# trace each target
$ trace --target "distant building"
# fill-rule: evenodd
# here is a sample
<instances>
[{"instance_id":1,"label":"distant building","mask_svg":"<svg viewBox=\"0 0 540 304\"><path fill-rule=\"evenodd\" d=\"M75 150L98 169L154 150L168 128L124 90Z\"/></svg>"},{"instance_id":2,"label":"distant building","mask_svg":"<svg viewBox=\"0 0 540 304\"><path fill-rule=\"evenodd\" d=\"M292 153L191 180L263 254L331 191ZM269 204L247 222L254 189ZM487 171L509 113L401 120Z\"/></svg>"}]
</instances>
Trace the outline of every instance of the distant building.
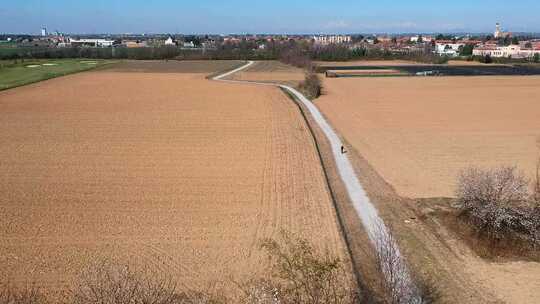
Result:
<instances>
[{"instance_id":1,"label":"distant building","mask_svg":"<svg viewBox=\"0 0 540 304\"><path fill-rule=\"evenodd\" d=\"M164 44L168 46L176 46L177 44L175 40L171 37L169 37L165 42Z\"/></svg>"},{"instance_id":2,"label":"distant building","mask_svg":"<svg viewBox=\"0 0 540 304\"><path fill-rule=\"evenodd\" d=\"M134 48L147 47L148 45L146 41L140 41L126 40L121 43L124 45L128 48Z\"/></svg>"},{"instance_id":3,"label":"distant building","mask_svg":"<svg viewBox=\"0 0 540 304\"><path fill-rule=\"evenodd\" d=\"M375 44L375 39L373 38L365 38L364 41L369 44Z\"/></svg>"},{"instance_id":4,"label":"distant building","mask_svg":"<svg viewBox=\"0 0 540 304\"><path fill-rule=\"evenodd\" d=\"M415 36L410 37L409 41L412 42L417 43L421 42L428 43L432 41L434 39L430 36L426 36L419 35Z\"/></svg>"},{"instance_id":5,"label":"distant building","mask_svg":"<svg viewBox=\"0 0 540 304\"><path fill-rule=\"evenodd\" d=\"M349 43L353 42L351 36L339 35L321 35L319 36L314 36L313 39L316 45L317 44L324 45L335 44L340 44Z\"/></svg>"},{"instance_id":6,"label":"distant building","mask_svg":"<svg viewBox=\"0 0 540 304\"><path fill-rule=\"evenodd\" d=\"M499 46L493 44L491 45L484 45L473 50L473 56L488 56L496 58L531 58L535 56L535 54L540 54L540 47L523 48L519 45Z\"/></svg>"},{"instance_id":7,"label":"distant building","mask_svg":"<svg viewBox=\"0 0 540 304\"><path fill-rule=\"evenodd\" d=\"M44 37L48 36L47 30L45 27L41 29L41 36Z\"/></svg>"},{"instance_id":8,"label":"distant building","mask_svg":"<svg viewBox=\"0 0 540 304\"><path fill-rule=\"evenodd\" d=\"M378 42L381 43L385 44L387 43L391 43L393 39L392 37L386 36L380 36L376 37Z\"/></svg>"},{"instance_id":9,"label":"distant building","mask_svg":"<svg viewBox=\"0 0 540 304\"><path fill-rule=\"evenodd\" d=\"M190 42L184 42L183 45L184 48L195 48L195 43L192 41L188 41Z\"/></svg>"},{"instance_id":10,"label":"distant building","mask_svg":"<svg viewBox=\"0 0 540 304\"><path fill-rule=\"evenodd\" d=\"M437 41L435 44L435 53L442 56L456 57L459 56L461 48L462 48L466 45L463 43L458 43L450 41Z\"/></svg>"},{"instance_id":11,"label":"distant building","mask_svg":"<svg viewBox=\"0 0 540 304\"><path fill-rule=\"evenodd\" d=\"M226 37L223 39L224 43L232 44L236 44L241 42L241 39L234 37Z\"/></svg>"},{"instance_id":12,"label":"distant building","mask_svg":"<svg viewBox=\"0 0 540 304\"><path fill-rule=\"evenodd\" d=\"M72 46L81 46L81 47L85 46L90 47L111 47L115 44L115 40L99 39L77 39L79 40L73 39L69 39L69 44Z\"/></svg>"},{"instance_id":13,"label":"distant building","mask_svg":"<svg viewBox=\"0 0 540 304\"><path fill-rule=\"evenodd\" d=\"M509 32L505 32L503 31L501 26L500 23L496 23L496 29L494 33L494 37L495 39L511 37L511 33Z\"/></svg>"}]
</instances>

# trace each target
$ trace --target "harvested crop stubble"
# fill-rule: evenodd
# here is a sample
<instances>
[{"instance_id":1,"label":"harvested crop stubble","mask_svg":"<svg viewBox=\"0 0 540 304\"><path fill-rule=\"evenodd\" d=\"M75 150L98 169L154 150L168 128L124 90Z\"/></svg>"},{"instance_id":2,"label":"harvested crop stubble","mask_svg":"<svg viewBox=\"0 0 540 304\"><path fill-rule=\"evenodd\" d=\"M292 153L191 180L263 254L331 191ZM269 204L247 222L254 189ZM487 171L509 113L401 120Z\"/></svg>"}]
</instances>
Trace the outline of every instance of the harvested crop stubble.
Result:
<instances>
[{"instance_id":1,"label":"harvested crop stubble","mask_svg":"<svg viewBox=\"0 0 540 304\"><path fill-rule=\"evenodd\" d=\"M180 287L201 288L210 283L227 281L230 275L237 280L265 272L264 254L257 248L261 239L276 236L283 228L306 238L318 248L344 257L344 250L321 168L305 123L297 109L278 89L212 82L204 79L204 74L144 73L100 71L61 78L0 93L0 193L0 266L1 280L9 277L16 282L34 281L50 290L66 285L70 286L81 270L98 256L145 264L168 273L179 280Z\"/></svg>"},{"instance_id":2,"label":"harvested crop stubble","mask_svg":"<svg viewBox=\"0 0 540 304\"><path fill-rule=\"evenodd\" d=\"M494 76L490 77L384 78L326 78L324 82L325 94L317 102L322 111L339 131L375 168L401 195L409 197L430 197L453 196L457 176L460 170L469 166L488 168L504 165L515 165L529 177L533 176L537 154L535 140L540 131L540 77Z\"/></svg>"}]
</instances>

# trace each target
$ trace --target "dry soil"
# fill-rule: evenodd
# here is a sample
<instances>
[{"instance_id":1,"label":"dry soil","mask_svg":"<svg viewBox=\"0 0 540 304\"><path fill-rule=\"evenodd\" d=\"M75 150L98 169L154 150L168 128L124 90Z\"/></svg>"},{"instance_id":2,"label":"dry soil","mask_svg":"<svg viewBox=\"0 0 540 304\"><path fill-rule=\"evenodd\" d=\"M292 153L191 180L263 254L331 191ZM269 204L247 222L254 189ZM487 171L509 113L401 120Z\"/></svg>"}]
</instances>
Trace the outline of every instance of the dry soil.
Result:
<instances>
[{"instance_id":1,"label":"dry soil","mask_svg":"<svg viewBox=\"0 0 540 304\"><path fill-rule=\"evenodd\" d=\"M329 194L313 141L298 110L284 94L276 88L214 82L205 79L205 74L225 67L170 67L167 63L126 63L113 70L77 74L7 91L0 93L0 221L0 278L20 282L34 282L48 291L71 286L83 268L97 258L106 258L149 266L172 275L184 288L204 288L210 284L226 285L230 278L241 280L263 273L268 265L258 245L263 238L277 237L282 229L307 237L318 248L344 257L345 253Z\"/></svg>"},{"instance_id":2,"label":"dry soil","mask_svg":"<svg viewBox=\"0 0 540 304\"><path fill-rule=\"evenodd\" d=\"M456 178L460 170L470 166L490 167L502 165L514 165L532 177L538 155L536 142L540 132L540 77L466 77L422 78L405 77L401 78L354 78L324 79L325 95L315 102L339 131L403 197L430 197L453 196Z\"/></svg>"}]
</instances>

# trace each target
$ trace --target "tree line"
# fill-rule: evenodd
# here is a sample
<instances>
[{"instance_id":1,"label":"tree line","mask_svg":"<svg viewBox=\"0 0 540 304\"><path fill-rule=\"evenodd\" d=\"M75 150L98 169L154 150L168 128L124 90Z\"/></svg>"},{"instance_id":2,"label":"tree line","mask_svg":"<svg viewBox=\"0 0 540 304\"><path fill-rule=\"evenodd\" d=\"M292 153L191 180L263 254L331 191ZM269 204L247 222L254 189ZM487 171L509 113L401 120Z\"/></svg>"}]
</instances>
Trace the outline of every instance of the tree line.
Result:
<instances>
[{"instance_id":1,"label":"tree line","mask_svg":"<svg viewBox=\"0 0 540 304\"><path fill-rule=\"evenodd\" d=\"M173 46L162 46L138 48L117 47L105 48L79 47L55 48L46 47L26 48L15 49L4 53L0 52L0 59L53 59L76 58L107 59L159 60L170 59L197 60L278 60L292 52L303 52L310 60L333 61L341 61L367 59L402 59L419 61L431 63L443 63L446 59L428 52L404 54L396 54L389 50L373 49L364 47L352 48L342 45L317 46L307 41L275 41L271 40L262 45L249 41L243 41L235 44L223 43L212 49L199 48L195 49L189 49Z\"/></svg>"}]
</instances>

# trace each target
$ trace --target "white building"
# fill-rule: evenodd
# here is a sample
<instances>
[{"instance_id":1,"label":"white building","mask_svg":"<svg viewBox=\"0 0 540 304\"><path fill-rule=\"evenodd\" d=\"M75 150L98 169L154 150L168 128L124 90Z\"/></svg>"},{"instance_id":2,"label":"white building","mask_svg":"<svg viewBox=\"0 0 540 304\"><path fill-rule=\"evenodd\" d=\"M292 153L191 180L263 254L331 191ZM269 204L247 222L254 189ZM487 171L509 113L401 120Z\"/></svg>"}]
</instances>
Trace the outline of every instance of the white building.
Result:
<instances>
[{"instance_id":1,"label":"white building","mask_svg":"<svg viewBox=\"0 0 540 304\"><path fill-rule=\"evenodd\" d=\"M454 57L459 56L460 52L460 49L466 45L463 43L443 42L437 42L435 45L435 53L439 55L444 56Z\"/></svg>"},{"instance_id":2,"label":"white building","mask_svg":"<svg viewBox=\"0 0 540 304\"><path fill-rule=\"evenodd\" d=\"M536 49L532 48L530 49L525 49L517 45L502 46L490 45L484 45L473 50L473 56L488 56L496 58L531 58L535 56L535 54L540 54L540 49Z\"/></svg>"},{"instance_id":3,"label":"white building","mask_svg":"<svg viewBox=\"0 0 540 304\"><path fill-rule=\"evenodd\" d=\"M430 36L426 36L418 35L416 36L414 36L410 37L410 41L416 43L417 43L421 40L422 42L427 43L431 42L434 39Z\"/></svg>"},{"instance_id":4,"label":"white building","mask_svg":"<svg viewBox=\"0 0 540 304\"><path fill-rule=\"evenodd\" d=\"M111 47L115 44L115 40L99 39L77 39L79 40L69 38L69 44L71 44L71 46L80 46L99 47Z\"/></svg>"},{"instance_id":5,"label":"white building","mask_svg":"<svg viewBox=\"0 0 540 304\"><path fill-rule=\"evenodd\" d=\"M183 45L184 48L195 48L195 43L192 41L188 41L190 42L184 42Z\"/></svg>"},{"instance_id":6,"label":"white building","mask_svg":"<svg viewBox=\"0 0 540 304\"><path fill-rule=\"evenodd\" d=\"M165 42L164 44L170 46L176 45L176 43L172 37L169 37Z\"/></svg>"},{"instance_id":7,"label":"white building","mask_svg":"<svg viewBox=\"0 0 540 304\"><path fill-rule=\"evenodd\" d=\"M319 36L314 36L313 39L315 42L315 44L327 45L330 44L338 44L349 43L353 42L351 36L339 35L321 35Z\"/></svg>"},{"instance_id":8,"label":"white building","mask_svg":"<svg viewBox=\"0 0 540 304\"><path fill-rule=\"evenodd\" d=\"M47 30L46 28L42 28L41 31L41 35L42 37L46 37L48 35Z\"/></svg>"}]
</instances>

